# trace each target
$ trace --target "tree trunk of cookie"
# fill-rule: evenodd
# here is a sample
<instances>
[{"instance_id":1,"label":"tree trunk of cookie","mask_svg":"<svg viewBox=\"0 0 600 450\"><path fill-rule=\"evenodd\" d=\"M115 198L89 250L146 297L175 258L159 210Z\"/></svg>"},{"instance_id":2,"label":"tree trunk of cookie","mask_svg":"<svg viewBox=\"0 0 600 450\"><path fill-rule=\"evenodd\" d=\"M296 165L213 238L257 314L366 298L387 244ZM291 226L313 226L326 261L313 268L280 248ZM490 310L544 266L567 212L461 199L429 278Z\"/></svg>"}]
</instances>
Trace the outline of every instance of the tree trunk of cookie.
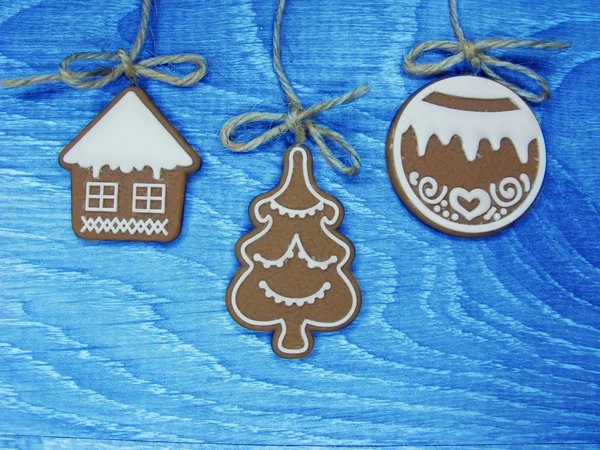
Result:
<instances>
[{"instance_id":1,"label":"tree trunk of cookie","mask_svg":"<svg viewBox=\"0 0 600 450\"><path fill-rule=\"evenodd\" d=\"M303 336L302 331L302 326L303 320L296 321L287 319L286 318L285 323L286 327L284 335L280 339L280 343L279 347L283 347L283 349L291 350L292 351L296 350L297 351L302 349L306 346L307 342L307 337Z\"/></svg>"}]
</instances>

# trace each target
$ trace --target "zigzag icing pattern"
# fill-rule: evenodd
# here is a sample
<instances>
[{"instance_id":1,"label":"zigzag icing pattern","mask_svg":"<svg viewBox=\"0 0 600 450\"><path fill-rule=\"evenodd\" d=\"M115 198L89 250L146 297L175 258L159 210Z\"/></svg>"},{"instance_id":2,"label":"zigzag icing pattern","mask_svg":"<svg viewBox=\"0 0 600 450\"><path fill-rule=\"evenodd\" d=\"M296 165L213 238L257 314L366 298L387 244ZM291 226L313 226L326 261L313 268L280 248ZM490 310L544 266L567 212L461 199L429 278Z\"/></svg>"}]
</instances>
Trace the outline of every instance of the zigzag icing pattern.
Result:
<instances>
[{"instance_id":1,"label":"zigzag icing pattern","mask_svg":"<svg viewBox=\"0 0 600 450\"><path fill-rule=\"evenodd\" d=\"M313 304L317 299L321 299L325 296L325 292L331 288L331 284L329 282L325 282L319 290L314 294L306 297L298 298L292 298L288 297L278 294L271 289L266 281L263 280L259 282L258 286L265 291L265 296L273 299L277 304L283 303L287 306L297 305L298 306L302 306L306 304Z\"/></svg>"},{"instance_id":2,"label":"zigzag icing pattern","mask_svg":"<svg viewBox=\"0 0 600 450\"><path fill-rule=\"evenodd\" d=\"M316 212L324 209L324 202L320 201L315 205L309 208L301 210L288 208L283 206L279 204L276 200L272 199L270 202L270 206L272 210L276 210L282 215L286 215L292 218L298 217L303 218L307 216L314 216Z\"/></svg>"},{"instance_id":3,"label":"zigzag icing pattern","mask_svg":"<svg viewBox=\"0 0 600 450\"><path fill-rule=\"evenodd\" d=\"M286 252L279 258L275 260L270 260L263 257L258 253L253 255L253 260L262 264L265 269L274 266L281 268L287 260L293 258L295 254L293 249L297 246L297 256L305 261L310 269L319 268L322 270L326 270L329 265L337 262L338 258L334 255L324 261L319 261L312 258L307 254L303 246L300 238L298 234L295 234Z\"/></svg>"}]
</instances>

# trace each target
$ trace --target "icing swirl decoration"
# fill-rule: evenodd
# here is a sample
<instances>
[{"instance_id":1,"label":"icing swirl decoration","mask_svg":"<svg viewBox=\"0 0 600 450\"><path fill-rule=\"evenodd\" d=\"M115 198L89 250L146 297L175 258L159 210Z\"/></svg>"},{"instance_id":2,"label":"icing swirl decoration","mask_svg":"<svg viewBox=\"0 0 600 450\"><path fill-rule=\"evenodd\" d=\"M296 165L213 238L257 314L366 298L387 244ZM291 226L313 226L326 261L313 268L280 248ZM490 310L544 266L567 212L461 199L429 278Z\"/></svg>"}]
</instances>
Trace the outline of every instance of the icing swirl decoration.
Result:
<instances>
[{"instance_id":1,"label":"icing swirl decoration","mask_svg":"<svg viewBox=\"0 0 600 450\"><path fill-rule=\"evenodd\" d=\"M496 183L491 183L488 190L476 188L469 191L461 187L455 187L449 193L446 185L440 191L438 181L430 177L425 177L419 181L419 173L411 172L408 178L410 183L418 194L421 200L427 204L433 206L432 211L446 220L458 221L461 216L467 223L481 217L483 221L497 221L508 214L509 208L518 204L522 200L524 193L530 191L530 183L527 174L520 174L519 179L512 177L508 177L500 181L497 188ZM470 209L463 206L462 202L473 204ZM438 191L442 192L436 197ZM450 210L455 211L451 215Z\"/></svg>"},{"instance_id":2,"label":"icing swirl decoration","mask_svg":"<svg viewBox=\"0 0 600 450\"><path fill-rule=\"evenodd\" d=\"M443 186L440 193L438 197L435 197L438 191L438 183L434 178L430 177L424 177L419 183L418 187L420 196L423 201L429 204L435 205L441 202L447 194L448 190L447 186Z\"/></svg>"},{"instance_id":3,"label":"icing swirl decoration","mask_svg":"<svg viewBox=\"0 0 600 450\"><path fill-rule=\"evenodd\" d=\"M495 203L503 207L507 208L517 203L523 197L523 190L518 180L512 177L509 177L502 180L498 188L498 192L497 194L496 186L493 182L490 187L491 195ZM502 196L506 201L502 200L498 197L498 193Z\"/></svg>"}]
</instances>

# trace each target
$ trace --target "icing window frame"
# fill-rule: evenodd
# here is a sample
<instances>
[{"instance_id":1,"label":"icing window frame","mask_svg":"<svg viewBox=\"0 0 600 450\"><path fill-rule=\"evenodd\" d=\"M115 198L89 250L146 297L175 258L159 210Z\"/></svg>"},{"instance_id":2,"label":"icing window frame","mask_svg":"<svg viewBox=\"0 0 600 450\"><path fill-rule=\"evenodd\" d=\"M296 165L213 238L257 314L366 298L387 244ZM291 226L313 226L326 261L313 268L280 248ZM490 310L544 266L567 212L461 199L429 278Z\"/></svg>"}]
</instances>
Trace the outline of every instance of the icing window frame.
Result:
<instances>
[{"instance_id":1,"label":"icing window frame","mask_svg":"<svg viewBox=\"0 0 600 450\"><path fill-rule=\"evenodd\" d=\"M117 212L118 206L118 183L114 182L86 182L86 188L85 211L96 212ZM90 200L98 200L98 206L94 206L90 205ZM110 187L114 188L112 194L106 192L104 188ZM98 187L98 193L92 193L92 188ZM110 201L112 201L112 206L104 206Z\"/></svg>"},{"instance_id":2,"label":"icing window frame","mask_svg":"<svg viewBox=\"0 0 600 450\"><path fill-rule=\"evenodd\" d=\"M158 213L163 214L165 213L166 193L166 185L162 183L133 183L132 204L132 212L137 213ZM152 202L160 201L160 208L152 208ZM153 189L159 189L161 194L155 195L153 194ZM145 207L138 207L138 202L145 202ZM142 194L138 193L138 189L142 189Z\"/></svg>"}]
</instances>

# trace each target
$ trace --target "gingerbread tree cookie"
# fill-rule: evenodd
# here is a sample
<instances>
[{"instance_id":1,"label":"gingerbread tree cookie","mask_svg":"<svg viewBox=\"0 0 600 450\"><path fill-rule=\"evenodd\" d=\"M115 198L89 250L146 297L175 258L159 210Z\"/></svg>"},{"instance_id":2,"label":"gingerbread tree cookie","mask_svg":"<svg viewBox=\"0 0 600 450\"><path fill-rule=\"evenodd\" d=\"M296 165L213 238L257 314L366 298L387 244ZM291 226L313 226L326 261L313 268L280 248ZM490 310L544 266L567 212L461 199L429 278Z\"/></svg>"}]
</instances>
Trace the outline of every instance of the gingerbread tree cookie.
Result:
<instances>
[{"instance_id":1,"label":"gingerbread tree cookie","mask_svg":"<svg viewBox=\"0 0 600 450\"><path fill-rule=\"evenodd\" d=\"M289 147L284 157L284 168L279 185L274 189L255 198L250 206L249 213L255 229L239 240L236 247L236 254L241 266L227 290L226 301L229 312L238 323L248 329L259 331L273 331L272 347L279 356L286 358L301 358L311 353L314 344L313 331L334 331L342 328L351 322L360 310L361 297L358 285L349 268L355 255L352 243L336 230L343 220L343 207L336 199L320 190L313 177L311 154L304 146Z\"/></svg>"}]
</instances>

